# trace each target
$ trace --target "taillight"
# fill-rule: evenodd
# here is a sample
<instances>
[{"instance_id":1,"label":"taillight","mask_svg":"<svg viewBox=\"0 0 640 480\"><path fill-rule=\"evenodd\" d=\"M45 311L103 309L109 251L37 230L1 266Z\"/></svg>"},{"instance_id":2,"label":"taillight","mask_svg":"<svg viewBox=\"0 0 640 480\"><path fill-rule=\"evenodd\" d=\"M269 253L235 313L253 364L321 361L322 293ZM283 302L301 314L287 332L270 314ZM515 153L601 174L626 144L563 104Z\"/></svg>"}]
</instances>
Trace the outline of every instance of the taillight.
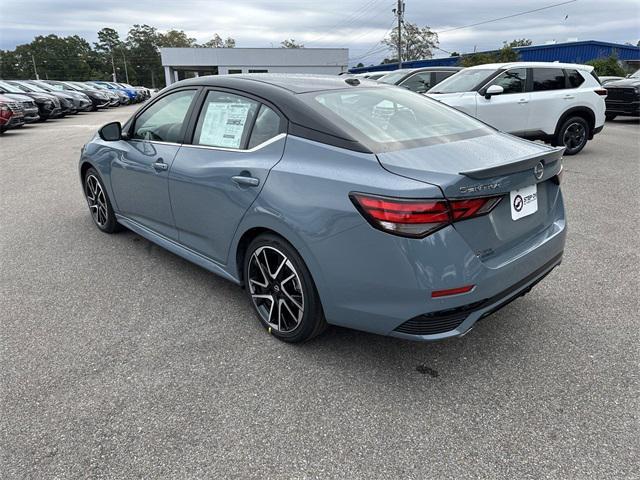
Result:
<instances>
[{"instance_id":1,"label":"taillight","mask_svg":"<svg viewBox=\"0 0 640 480\"><path fill-rule=\"evenodd\" d=\"M460 220L468 219L489 213L499 202L502 197L489 197L449 201L442 199L403 199L369 195L354 192L350 197L353 203L373 227L393 234L416 238L422 238L451 223Z\"/></svg>"},{"instance_id":2,"label":"taillight","mask_svg":"<svg viewBox=\"0 0 640 480\"><path fill-rule=\"evenodd\" d=\"M601 96L606 96L608 95L608 91L604 88L597 88L593 90L595 93Z\"/></svg>"}]
</instances>

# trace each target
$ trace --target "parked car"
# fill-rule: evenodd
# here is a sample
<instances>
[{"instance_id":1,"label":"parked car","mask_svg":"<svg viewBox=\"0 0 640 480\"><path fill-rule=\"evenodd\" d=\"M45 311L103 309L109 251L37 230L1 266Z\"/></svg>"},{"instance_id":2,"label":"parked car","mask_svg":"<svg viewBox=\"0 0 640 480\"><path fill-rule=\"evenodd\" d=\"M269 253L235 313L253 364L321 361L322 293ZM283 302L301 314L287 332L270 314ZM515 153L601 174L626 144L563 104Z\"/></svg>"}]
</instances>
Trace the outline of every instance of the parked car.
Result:
<instances>
[{"instance_id":1,"label":"parked car","mask_svg":"<svg viewBox=\"0 0 640 480\"><path fill-rule=\"evenodd\" d=\"M610 82L624 79L626 77L612 76L599 76L600 83L603 85Z\"/></svg>"},{"instance_id":2,"label":"parked car","mask_svg":"<svg viewBox=\"0 0 640 480\"><path fill-rule=\"evenodd\" d=\"M23 110L21 104L14 99L4 95L0 95L0 134L3 134L6 130L23 126L25 124L25 120Z\"/></svg>"},{"instance_id":3,"label":"parked car","mask_svg":"<svg viewBox=\"0 0 640 480\"><path fill-rule=\"evenodd\" d=\"M50 92L36 85L24 81L12 80L8 83L10 83L28 93L41 93L51 95L57 98L60 102L61 112L62 116L76 114L77 110L75 106L73 97L63 92Z\"/></svg>"},{"instance_id":4,"label":"parked car","mask_svg":"<svg viewBox=\"0 0 640 480\"><path fill-rule=\"evenodd\" d=\"M81 82L67 81L66 82L60 81L46 80L45 82L57 90L72 91L80 92L88 96L92 103L91 110L96 111L101 108L105 108L109 106L110 100L110 96L105 92L99 91L101 90Z\"/></svg>"},{"instance_id":5,"label":"parked car","mask_svg":"<svg viewBox=\"0 0 640 480\"><path fill-rule=\"evenodd\" d=\"M125 94L129 97L129 103L137 103L139 100L139 95L135 90L123 87L114 82L100 81L95 81L91 83L93 84L104 87L120 95Z\"/></svg>"},{"instance_id":6,"label":"parked car","mask_svg":"<svg viewBox=\"0 0 640 480\"><path fill-rule=\"evenodd\" d=\"M103 92L109 97L109 101L108 106L113 107L121 105L121 104L130 103L129 97L125 93L109 87L101 83L97 82L90 82L88 80L85 84L97 89Z\"/></svg>"},{"instance_id":7,"label":"parked car","mask_svg":"<svg viewBox=\"0 0 640 480\"><path fill-rule=\"evenodd\" d=\"M424 68L400 69L390 72L378 79L379 82L385 83L393 85L398 85L418 93L424 93L442 81L463 69L459 67L426 67Z\"/></svg>"},{"instance_id":8,"label":"parked car","mask_svg":"<svg viewBox=\"0 0 640 480\"><path fill-rule=\"evenodd\" d=\"M616 81L608 82L605 87L608 94L606 100L606 120L613 120L617 115L640 117L640 69L627 78Z\"/></svg>"},{"instance_id":9,"label":"parked car","mask_svg":"<svg viewBox=\"0 0 640 480\"><path fill-rule=\"evenodd\" d=\"M35 103L37 110L37 115L31 106L28 107L29 113L29 123L32 121L44 121L50 118L56 118L61 116L60 102L56 97L48 94L43 94L30 92L26 92L18 87L0 79L0 94L14 98L19 101L24 102L30 101Z\"/></svg>"},{"instance_id":10,"label":"parked car","mask_svg":"<svg viewBox=\"0 0 640 480\"><path fill-rule=\"evenodd\" d=\"M33 99L30 97L21 93L14 93L10 90L16 89L11 85L6 85L3 89L3 84L0 80L0 94L12 102L16 102L20 104L20 110L25 121L14 127L19 128L25 124L37 122L40 119L38 107Z\"/></svg>"},{"instance_id":11,"label":"parked car","mask_svg":"<svg viewBox=\"0 0 640 480\"><path fill-rule=\"evenodd\" d=\"M70 97L74 105L76 112L84 112L91 111L93 106L91 99L84 93L70 89L57 89L52 85L49 84L44 81L36 80L28 80L27 83L35 85L50 93L60 92L65 94Z\"/></svg>"},{"instance_id":12,"label":"parked car","mask_svg":"<svg viewBox=\"0 0 640 480\"><path fill-rule=\"evenodd\" d=\"M465 334L479 320L525 293L560 263L565 243L565 217L560 185L562 149L525 141L498 131L473 118L424 96L373 81L333 76L242 74L200 77L178 82L164 89L123 125L109 122L83 148L78 168L90 213L97 228L111 234L121 225L236 284L243 285L259 320L270 333L283 341L300 342L318 334L329 323L407 339L433 340ZM392 105L394 115L380 117L378 107Z\"/></svg>"},{"instance_id":13,"label":"parked car","mask_svg":"<svg viewBox=\"0 0 640 480\"><path fill-rule=\"evenodd\" d=\"M518 62L481 65L464 69L430 90L427 95L475 117L502 131L530 139L541 139L555 146L564 146L566 155L578 154L584 147L604 126L605 97L608 93L600 84L591 66L585 65L537 62Z\"/></svg>"}]
</instances>

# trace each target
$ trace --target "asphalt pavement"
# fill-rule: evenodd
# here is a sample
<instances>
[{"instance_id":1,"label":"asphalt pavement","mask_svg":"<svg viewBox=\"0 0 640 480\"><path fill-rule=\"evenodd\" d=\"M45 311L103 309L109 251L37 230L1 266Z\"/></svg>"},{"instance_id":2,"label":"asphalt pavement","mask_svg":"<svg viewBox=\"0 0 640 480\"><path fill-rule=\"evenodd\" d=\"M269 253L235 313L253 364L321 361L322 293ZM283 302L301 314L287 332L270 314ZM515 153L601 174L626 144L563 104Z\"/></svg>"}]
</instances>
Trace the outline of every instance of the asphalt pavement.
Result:
<instances>
[{"instance_id":1,"label":"asphalt pavement","mask_svg":"<svg viewBox=\"0 0 640 480\"><path fill-rule=\"evenodd\" d=\"M257 323L243 290L129 232L107 236L93 226L80 186L77 167L80 148L102 123L126 119L136 107L125 107L23 127L0 138L0 478L39 478L394 479L612 479L639 478L640 438L639 324L640 252L640 122L616 118L577 156L565 158L564 190L570 229L563 264L527 295L483 321L467 336L438 343L415 343L333 327L311 343L295 346L276 341Z\"/></svg>"}]
</instances>

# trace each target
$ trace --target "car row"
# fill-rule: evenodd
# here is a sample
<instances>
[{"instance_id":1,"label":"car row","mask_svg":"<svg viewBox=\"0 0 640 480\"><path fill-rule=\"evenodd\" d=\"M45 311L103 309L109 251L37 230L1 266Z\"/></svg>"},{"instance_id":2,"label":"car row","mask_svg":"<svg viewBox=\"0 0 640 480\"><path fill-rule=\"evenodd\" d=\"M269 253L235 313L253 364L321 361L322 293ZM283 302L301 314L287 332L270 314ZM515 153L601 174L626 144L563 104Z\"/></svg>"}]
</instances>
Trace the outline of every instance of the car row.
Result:
<instances>
[{"instance_id":1,"label":"car row","mask_svg":"<svg viewBox=\"0 0 640 480\"><path fill-rule=\"evenodd\" d=\"M0 108L2 112L2 120L0 124L0 134L11 128L19 128L26 124L65 116L81 112L94 111L103 108L142 102L151 97L151 90L144 87L136 87L126 84L102 81L90 81L86 82L47 80L0 80Z\"/></svg>"},{"instance_id":2,"label":"car row","mask_svg":"<svg viewBox=\"0 0 640 480\"><path fill-rule=\"evenodd\" d=\"M640 70L638 70L626 78L622 78L608 81L604 85L608 93L606 100L606 116L607 120L612 120L618 116L629 116L640 117Z\"/></svg>"}]
</instances>

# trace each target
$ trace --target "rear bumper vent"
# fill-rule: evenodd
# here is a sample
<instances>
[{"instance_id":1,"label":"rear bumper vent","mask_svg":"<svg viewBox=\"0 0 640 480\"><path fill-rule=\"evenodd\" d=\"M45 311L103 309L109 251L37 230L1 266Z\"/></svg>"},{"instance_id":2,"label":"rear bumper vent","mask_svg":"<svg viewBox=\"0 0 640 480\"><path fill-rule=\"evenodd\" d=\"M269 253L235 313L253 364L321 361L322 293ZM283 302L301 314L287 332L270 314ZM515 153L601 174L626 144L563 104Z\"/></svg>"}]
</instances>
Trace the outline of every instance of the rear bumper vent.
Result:
<instances>
[{"instance_id":1,"label":"rear bumper vent","mask_svg":"<svg viewBox=\"0 0 640 480\"><path fill-rule=\"evenodd\" d=\"M413 318L396 327L395 331L402 333L414 335L433 335L448 332L457 328L468 316L472 312L481 306L485 301L483 301L472 304L457 308L440 311L422 315Z\"/></svg>"}]
</instances>

